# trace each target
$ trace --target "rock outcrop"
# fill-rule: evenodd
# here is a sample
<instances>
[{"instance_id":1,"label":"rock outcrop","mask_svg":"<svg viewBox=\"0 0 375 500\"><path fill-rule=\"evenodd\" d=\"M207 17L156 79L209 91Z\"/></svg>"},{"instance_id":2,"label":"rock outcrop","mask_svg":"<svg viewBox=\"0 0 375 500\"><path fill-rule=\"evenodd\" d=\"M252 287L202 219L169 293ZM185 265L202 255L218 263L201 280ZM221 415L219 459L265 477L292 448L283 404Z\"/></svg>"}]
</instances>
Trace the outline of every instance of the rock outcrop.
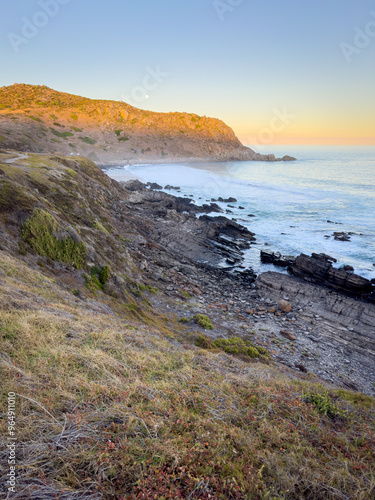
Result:
<instances>
[{"instance_id":1,"label":"rock outcrop","mask_svg":"<svg viewBox=\"0 0 375 500\"><path fill-rule=\"evenodd\" d=\"M274 272L267 272L258 276L256 283L256 289L262 298L276 302L287 297L289 302L293 305L292 311L304 311L299 313L289 313L296 315L299 319L300 324L304 321L309 328L299 326L295 331L299 333L300 338L310 339L324 351L330 347L334 347L330 355L333 359L337 358L337 364L342 364L353 367L359 371L368 372L369 388L375 376L375 304L342 294L316 284L308 283L304 280L296 277ZM321 365L329 364L330 359L322 360Z\"/></svg>"},{"instance_id":2,"label":"rock outcrop","mask_svg":"<svg viewBox=\"0 0 375 500\"><path fill-rule=\"evenodd\" d=\"M213 268L227 268L240 264L243 259L243 250L248 248L255 239L254 234L234 221L222 216L201 215L197 218L197 214L217 212L223 212L214 202L209 205L197 206L190 198L176 197L157 190L147 189L146 185L134 180L122 184L130 193L127 202L127 207L133 209L139 218L139 228L142 232L143 220L147 219L147 236L174 256L183 256L197 264Z\"/></svg>"},{"instance_id":3,"label":"rock outcrop","mask_svg":"<svg viewBox=\"0 0 375 500\"><path fill-rule=\"evenodd\" d=\"M286 256L282 255L278 252L274 252L270 250L262 250L260 254L261 262L267 264L273 263L276 266L282 267L286 267L290 266L294 263L295 259L293 256L287 255Z\"/></svg>"},{"instance_id":4,"label":"rock outcrop","mask_svg":"<svg viewBox=\"0 0 375 500\"><path fill-rule=\"evenodd\" d=\"M218 119L186 113L159 113L142 110L122 102L99 100L94 100L56 91L44 86L17 84L0 88L0 148L39 153L79 154L102 164L126 164L138 162L156 163L204 161L248 160L275 161L274 155L261 155L242 145L231 128ZM284 161L294 160L290 157L283 157Z\"/></svg>"},{"instance_id":5,"label":"rock outcrop","mask_svg":"<svg viewBox=\"0 0 375 500\"><path fill-rule=\"evenodd\" d=\"M317 254L313 253L311 257L302 254L296 258L293 264L288 267L288 271L292 274L312 283L316 283L346 294L367 299L375 302L375 292L373 284L367 279L348 271L344 268L335 269L331 263L335 260L324 254Z\"/></svg>"}]
</instances>

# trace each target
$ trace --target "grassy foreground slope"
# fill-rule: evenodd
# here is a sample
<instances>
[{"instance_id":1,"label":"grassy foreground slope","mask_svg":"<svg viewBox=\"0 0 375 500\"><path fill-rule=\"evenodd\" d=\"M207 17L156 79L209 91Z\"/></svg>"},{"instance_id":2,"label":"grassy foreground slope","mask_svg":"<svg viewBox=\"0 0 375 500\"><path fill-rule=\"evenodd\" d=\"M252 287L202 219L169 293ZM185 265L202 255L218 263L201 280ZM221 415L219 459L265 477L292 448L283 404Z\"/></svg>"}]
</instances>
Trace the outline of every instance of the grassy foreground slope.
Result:
<instances>
[{"instance_id":1,"label":"grassy foreground slope","mask_svg":"<svg viewBox=\"0 0 375 500\"><path fill-rule=\"evenodd\" d=\"M5 163L12 155L2 155L0 162L0 346L2 464L0 492L6 493L7 393L16 392L17 438L17 493L10 498L61 499L81 498L136 499L198 498L203 499L318 499L372 499L375 491L374 464L374 400L363 394L333 389L309 382L286 378L276 365L243 359L222 350L196 347L193 336L185 337L183 326L164 310L155 311L150 305L150 294L164 294L145 280L132 244L141 237L132 223L132 214L126 211L126 192L85 159L30 155L13 163ZM205 332L197 325L197 336Z\"/></svg>"}]
</instances>

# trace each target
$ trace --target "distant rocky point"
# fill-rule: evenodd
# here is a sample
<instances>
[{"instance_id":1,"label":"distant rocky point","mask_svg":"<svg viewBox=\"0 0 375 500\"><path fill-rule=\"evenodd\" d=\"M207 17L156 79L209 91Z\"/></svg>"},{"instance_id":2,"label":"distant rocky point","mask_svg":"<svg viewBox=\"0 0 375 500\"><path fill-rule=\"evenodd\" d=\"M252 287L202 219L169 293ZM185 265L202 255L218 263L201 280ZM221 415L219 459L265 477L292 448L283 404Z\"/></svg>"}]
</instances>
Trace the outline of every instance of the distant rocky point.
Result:
<instances>
[{"instance_id":1,"label":"distant rocky point","mask_svg":"<svg viewBox=\"0 0 375 500\"><path fill-rule=\"evenodd\" d=\"M186 113L157 113L139 109L123 102L90 99L56 91L47 87L22 84L0 88L0 148L39 153L49 153L86 156L92 160L104 164L128 164L140 162L155 163L210 161L291 161L296 159L287 155L277 159L273 154L262 155L241 144L231 128L218 119Z\"/></svg>"}]
</instances>

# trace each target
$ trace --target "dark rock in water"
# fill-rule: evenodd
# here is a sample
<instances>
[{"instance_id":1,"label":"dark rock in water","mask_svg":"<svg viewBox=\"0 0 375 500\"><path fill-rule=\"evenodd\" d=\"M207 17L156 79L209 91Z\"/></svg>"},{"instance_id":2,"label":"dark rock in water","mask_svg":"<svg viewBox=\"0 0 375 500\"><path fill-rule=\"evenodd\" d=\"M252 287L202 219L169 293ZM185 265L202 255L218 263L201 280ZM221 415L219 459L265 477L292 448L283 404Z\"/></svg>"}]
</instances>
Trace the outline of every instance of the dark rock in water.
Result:
<instances>
[{"instance_id":1,"label":"dark rock in water","mask_svg":"<svg viewBox=\"0 0 375 500\"><path fill-rule=\"evenodd\" d=\"M232 205L228 205L229 208L236 208Z\"/></svg>"},{"instance_id":2,"label":"dark rock in water","mask_svg":"<svg viewBox=\"0 0 375 500\"><path fill-rule=\"evenodd\" d=\"M223 199L222 197L219 197L217 201L224 203L233 203L237 202L237 199L236 199L232 197L227 198Z\"/></svg>"},{"instance_id":3,"label":"dark rock in water","mask_svg":"<svg viewBox=\"0 0 375 500\"><path fill-rule=\"evenodd\" d=\"M163 188L166 190L179 190L182 188L173 186L170 185L168 185Z\"/></svg>"},{"instance_id":4,"label":"dark rock in water","mask_svg":"<svg viewBox=\"0 0 375 500\"><path fill-rule=\"evenodd\" d=\"M233 214L233 211L232 211L228 209L226 211L227 214Z\"/></svg>"},{"instance_id":5,"label":"dark rock in water","mask_svg":"<svg viewBox=\"0 0 375 500\"><path fill-rule=\"evenodd\" d=\"M246 207L239 206L238 208L242 210L246 209L244 208Z\"/></svg>"},{"instance_id":6,"label":"dark rock in water","mask_svg":"<svg viewBox=\"0 0 375 500\"><path fill-rule=\"evenodd\" d=\"M149 182L145 185L148 186L150 189L155 190L159 190L163 189L163 187L156 183L153 183Z\"/></svg>"},{"instance_id":7,"label":"dark rock in water","mask_svg":"<svg viewBox=\"0 0 375 500\"><path fill-rule=\"evenodd\" d=\"M275 254L273 251L269 250L262 250L260 254L261 262L264 263L272 263L274 262Z\"/></svg>"},{"instance_id":8,"label":"dark rock in water","mask_svg":"<svg viewBox=\"0 0 375 500\"><path fill-rule=\"evenodd\" d=\"M204 204L202 206L203 209L202 212L210 213L212 212L221 213L224 211L215 203L210 203L210 205Z\"/></svg>"},{"instance_id":9,"label":"dark rock in water","mask_svg":"<svg viewBox=\"0 0 375 500\"><path fill-rule=\"evenodd\" d=\"M334 239L338 241L350 241L350 235L348 233L342 232L334 232L333 235L334 235Z\"/></svg>"},{"instance_id":10,"label":"dark rock in water","mask_svg":"<svg viewBox=\"0 0 375 500\"><path fill-rule=\"evenodd\" d=\"M281 255L279 252L274 252L271 250L262 250L260 256L262 264L263 263L271 263L277 266L283 267L287 267L293 264L294 262L294 257L292 256L285 256Z\"/></svg>"},{"instance_id":11,"label":"dark rock in water","mask_svg":"<svg viewBox=\"0 0 375 500\"><path fill-rule=\"evenodd\" d=\"M338 269L332 267L332 258L323 254L314 254L310 257L304 254L297 257L292 265L288 267L288 271L292 274L312 283L320 284L341 292L375 301L375 297L374 288L371 282L367 279L357 275L342 268Z\"/></svg>"},{"instance_id":12,"label":"dark rock in water","mask_svg":"<svg viewBox=\"0 0 375 500\"><path fill-rule=\"evenodd\" d=\"M249 214L246 216L251 217L255 217L255 215L253 214ZM374 263L374 265L375 265L375 264Z\"/></svg>"},{"instance_id":13,"label":"dark rock in water","mask_svg":"<svg viewBox=\"0 0 375 500\"><path fill-rule=\"evenodd\" d=\"M314 253L312 253L312 257L318 260L321 260L325 262L331 262L336 263L337 261L338 260L324 253L318 253L320 254Z\"/></svg>"},{"instance_id":14,"label":"dark rock in water","mask_svg":"<svg viewBox=\"0 0 375 500\"><path fill-rule=\"evenodd\" d=\"M354 272L354 268L352 266L348 265L344 265L343 268L346 272Z\"/></svg>"},{"instance_id":15,"label":"dark rock in water","mask_svg":"<svg viewBox=\"0 0 375 500\"><path fill-rule=\"evenodd\" d=\"M297 159L288 155L286 155L282 157L282 161L294 161Z\"/></svg>"}]
</instances>

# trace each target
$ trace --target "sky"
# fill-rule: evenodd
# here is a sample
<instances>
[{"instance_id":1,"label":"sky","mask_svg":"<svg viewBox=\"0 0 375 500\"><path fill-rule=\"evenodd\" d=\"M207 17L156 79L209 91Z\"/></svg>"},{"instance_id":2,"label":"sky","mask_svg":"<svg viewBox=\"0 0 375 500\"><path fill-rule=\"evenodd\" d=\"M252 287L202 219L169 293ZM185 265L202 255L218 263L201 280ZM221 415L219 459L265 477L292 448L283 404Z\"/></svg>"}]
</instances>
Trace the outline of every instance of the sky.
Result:
<instances>
[{"instance_id":1,"label":"sky","mask_svg":"<svg viewBox=\"0 0 375 500\"><path fill-rule=\"evenodd\" d=\"M155 111L183 111L219 118L231 126L243 143L254 146L272 144L375 144L375 0L318 0L308 2L299 0L139 0L135 1L111 0L96 2L89 0L0 0L0 86L22 83L45 85L57 90L92 98L122 100L140 108Z\"/></svg>"}]
</instances>

